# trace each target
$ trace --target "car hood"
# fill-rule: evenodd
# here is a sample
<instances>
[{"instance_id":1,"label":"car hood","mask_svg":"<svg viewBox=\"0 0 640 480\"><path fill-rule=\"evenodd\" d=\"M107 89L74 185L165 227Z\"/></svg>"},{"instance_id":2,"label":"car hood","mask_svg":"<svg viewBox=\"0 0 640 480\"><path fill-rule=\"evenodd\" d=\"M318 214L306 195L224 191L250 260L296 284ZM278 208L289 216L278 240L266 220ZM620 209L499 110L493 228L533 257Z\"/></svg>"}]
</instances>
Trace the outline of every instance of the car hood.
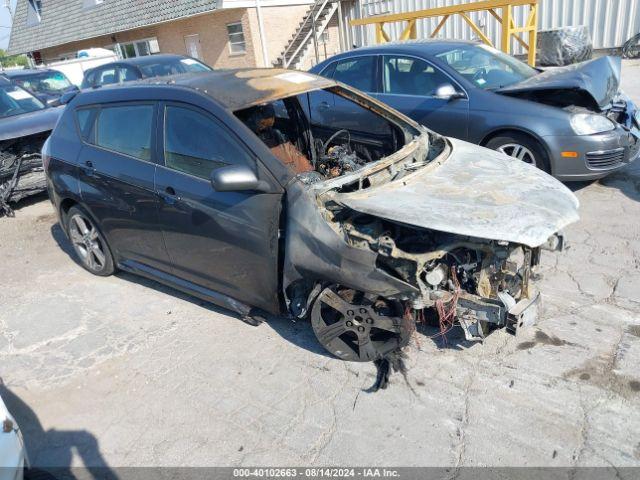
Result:
<instances>
[{"instance_id":1,"label":"car hood","mask_svg":"<svg viewBox=\"0 0 640 480\"><path fill-rule=\"evenodd\" d=\"M542 245L553 234L579 219L579 201L571 191L553 177L534 167L495 151L455 139L449 139L451 147L448 157L443 160L435 160L429 165L398 180L350 193L333 193L332 199L350 209L408 225L479 238L508 241L535 247Z\"/></svg>"},{"instance_id":2,"label":"car hood","mask_svg":"<svg viewBox=\"0 0 640 480\"><path fill-rule=\"evenodd\" d=\"M619 89L621 69L621 58L606 56L600 58L564 67L550 69L521 82L496 90L497 93L515 96L526 96L533 93L539 99L541 93L547 92L556 94L563 91L578 93L584 98L584 103L578 106L590 107L595 104L599 109L603 109L611 103Z\"/></svg>"},{"instance_id":3,"label":"car hood","mask_svg":"<svg viewBox=\"0 0 640 480\"><path fill-rule=\"evenodd\" d=\"M0 118L0 141L17 138L53 130L57 121L61 115L65 107L58 107L54 108L48 108L20 115Z\"/></svg>"}]
</instances>

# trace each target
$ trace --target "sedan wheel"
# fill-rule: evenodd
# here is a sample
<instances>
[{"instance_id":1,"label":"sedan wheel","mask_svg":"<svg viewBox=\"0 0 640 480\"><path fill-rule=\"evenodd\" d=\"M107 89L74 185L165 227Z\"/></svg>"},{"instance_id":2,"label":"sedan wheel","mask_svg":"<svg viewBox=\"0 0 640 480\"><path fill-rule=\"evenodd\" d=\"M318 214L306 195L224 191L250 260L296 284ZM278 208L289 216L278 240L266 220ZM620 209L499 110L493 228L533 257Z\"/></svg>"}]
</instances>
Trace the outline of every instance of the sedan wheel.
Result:
<instances>
[{"instance_id":1,"label":"sedan wheel","mask_svg":"<svg viewBox=\"0 0 640 480\"><path fill-rule=\"evenodd\" d=\"M99 275L110 275L113 271L113 261L108 247L106 242L93 222L84 212L77 208L73 208L69 213L67 226L69 237L83 267L93 273Z\"/></svg>"},{"instance_id":2,"label":"sedan wheel","mask_svg":"<svg viewBox=\"0 0 640 480\"><path fill-rule=\"evenodd\" d=\"M311 314L311 323L317 338L324 348L340 359L351 361L372 361L382 358L387 354L406 345L409 340L411 331L401 315L401 308L393 302L371 295L334 285L323 290L314 304Z\"/></svg>"},{"instance_id":3,"label":"sedan wheel","mask_svg":"<svg viewBox=\"0 0 640 480\"><path fill-rule=\"evenodd\" d=\"M496 150L501 152L507 155L518 159L526 163L528 163L534 166L537 166L536 158L532 151L526 147L522 145L514 143L510 143L499 146Z\"/></svg>"}]
</instances>

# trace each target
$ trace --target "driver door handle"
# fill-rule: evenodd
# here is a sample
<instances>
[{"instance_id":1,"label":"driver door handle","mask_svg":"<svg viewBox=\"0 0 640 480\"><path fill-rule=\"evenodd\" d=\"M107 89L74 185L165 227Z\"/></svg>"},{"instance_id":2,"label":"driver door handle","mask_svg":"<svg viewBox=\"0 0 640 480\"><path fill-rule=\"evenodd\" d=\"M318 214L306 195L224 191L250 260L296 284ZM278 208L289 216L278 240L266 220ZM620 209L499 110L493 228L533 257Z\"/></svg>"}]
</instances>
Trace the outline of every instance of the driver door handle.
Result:
<instances>
[{"instance_id":1,"label":"driver door handle","mask_svg":"<svg viewBox=\"0 0 640 480\"><path fill-rule=\"evenodd\" d=\"M88 160L84 162L84 169L87 175L92 176L95 174L96 170L92 162L93 161Z\"/></svg>"},{"instance_id":2,"label":"driver door handle","mask_svg":"<svg viewBox=\"0 0 640 480\"><path fill-rule=\"evenodd\" d=\"M177 201L181 201L181 197L177 194L174 188L168 185L162 192L158 192L159 196L162 198L165 203L171 205Z\"/></svg>"}]
</instances>

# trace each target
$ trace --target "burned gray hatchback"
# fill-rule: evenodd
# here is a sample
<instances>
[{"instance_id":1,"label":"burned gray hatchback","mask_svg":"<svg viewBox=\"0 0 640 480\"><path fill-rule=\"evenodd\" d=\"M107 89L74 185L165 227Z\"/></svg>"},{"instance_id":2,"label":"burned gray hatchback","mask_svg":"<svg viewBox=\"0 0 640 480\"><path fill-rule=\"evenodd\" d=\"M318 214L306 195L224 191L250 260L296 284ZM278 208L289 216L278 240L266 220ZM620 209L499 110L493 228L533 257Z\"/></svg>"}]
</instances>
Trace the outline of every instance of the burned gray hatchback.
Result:
<instances>
[{"instance_id":1,"label":"burned gray hatchback","mask_svg":"<svg viewBox=\"0 0 640 480\"><path fill-rule=\"evenodd\" d=\"M562 248L561 228L577 220L578 199L564 186L542 171L494 151L439 136L367 96L332 81L305 73L271 69L211 72L82 93L70 104L44 150L50 195L84 268L103 276L119 268L152 278L234 310L249 322L265 312L309 319L321 345L341 359L355 361L381 360L407 344L417 322L433 320L445 331L459 324L469 339L481 339L495 327L517 328L535 321L539 297L531 278L542 248ZM341 103L340 116L327 106Z\"/></svg>"}]
</instances>

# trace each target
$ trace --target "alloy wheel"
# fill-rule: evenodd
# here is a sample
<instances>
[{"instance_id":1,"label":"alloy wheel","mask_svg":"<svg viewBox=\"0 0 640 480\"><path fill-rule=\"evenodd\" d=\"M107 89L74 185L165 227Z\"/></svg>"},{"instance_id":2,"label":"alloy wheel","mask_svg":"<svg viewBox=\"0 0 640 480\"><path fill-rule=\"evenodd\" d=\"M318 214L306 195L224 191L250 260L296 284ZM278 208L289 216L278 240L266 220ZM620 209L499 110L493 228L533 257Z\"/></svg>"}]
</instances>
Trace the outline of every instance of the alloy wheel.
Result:
<instances>
[{"instance_id":1,"label":"alloy wheel","mask_svg":"<svg viewBox=\"0 0 640 480\"><path fill-rule=\"evenodd\" d=\"M323 347L337 357L349 361L373 361L381 358L392 351L404 346L408 342L410 333L401 316L397 316L399 308L389 301L349 289L333 286L323 290L316 301L311 313L311 323L316 336Z\"/></svg>"},{"instance_id":2,"label":"alloy wheel","mask_svg":"<svg viewBox=\"0 0 640 480\"><path fill-rule=\"evenodd\" d=\"M507 155L518 159L524 162L532 165L537 167L537 164L535 156L531 150L524 146L516 143L508 143L498 147L497 150Z\"/></svg>"},{"instance_id":3,"label":"alloy wheel","mask_svg":"<svg viewBox=\"0 0 640 480\"><path fill-rule=\"evenodd\" d=\"M105 245L97 229L91 220L84 216L76 212L69 220L69 235L73 246L81 261L88 269L94 272L100 272L105 268L107 260L105 252Z\"/></svg>"}]
</instances>

